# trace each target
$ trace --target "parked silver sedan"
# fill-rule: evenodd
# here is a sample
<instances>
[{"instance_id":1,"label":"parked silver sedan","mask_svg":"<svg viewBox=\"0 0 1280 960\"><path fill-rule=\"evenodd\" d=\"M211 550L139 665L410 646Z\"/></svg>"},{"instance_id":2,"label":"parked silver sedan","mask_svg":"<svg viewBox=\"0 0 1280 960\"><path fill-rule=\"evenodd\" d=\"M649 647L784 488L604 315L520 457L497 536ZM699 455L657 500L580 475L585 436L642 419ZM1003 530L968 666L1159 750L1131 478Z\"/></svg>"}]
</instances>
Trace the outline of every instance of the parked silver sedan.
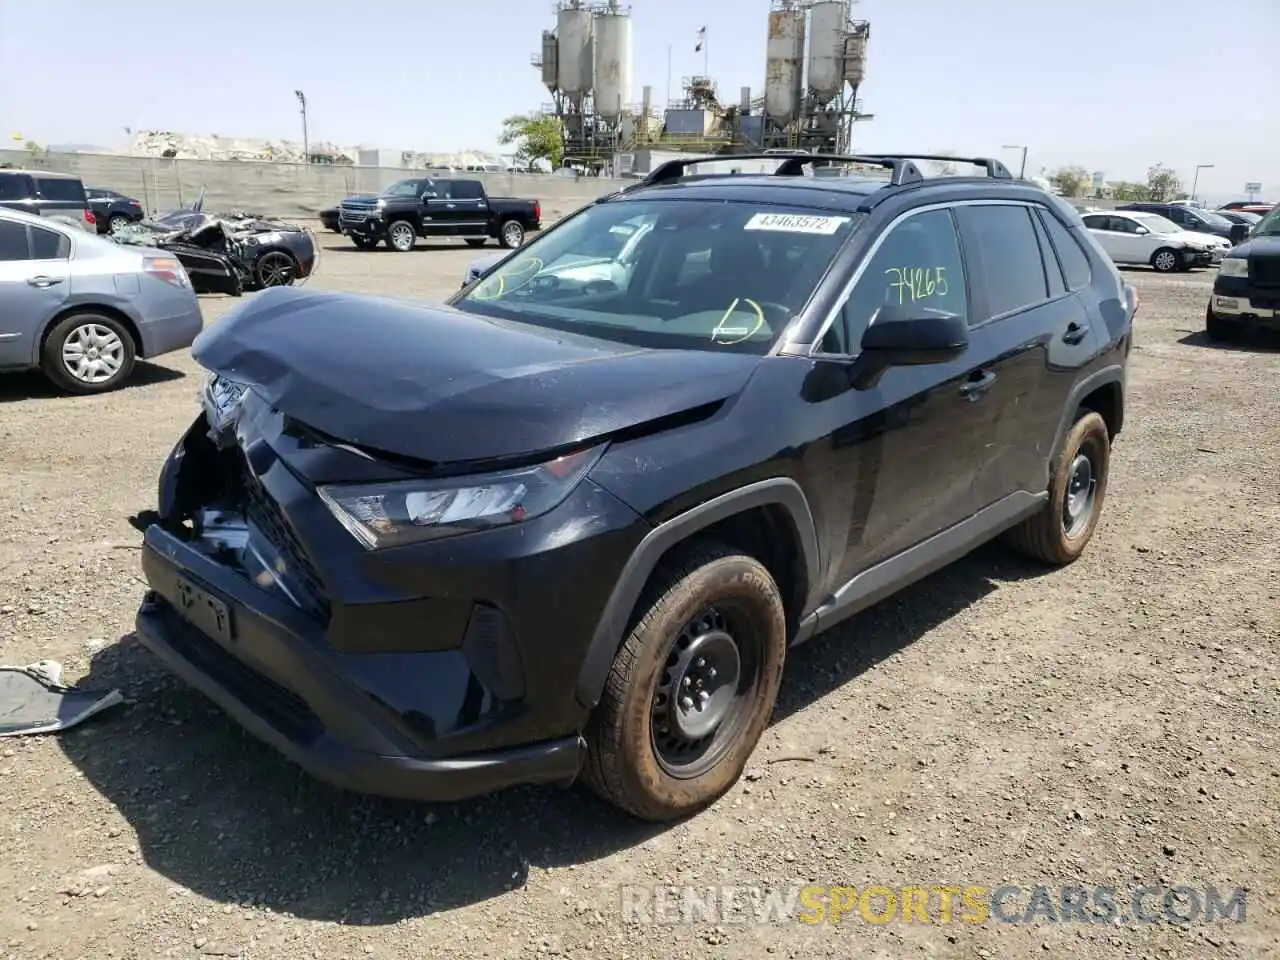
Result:
<instances>
[{"instance_id":1,"label":"parked silver sedan","mask_svg":"<svg viewBox=\"0 0 1280 960\"><path fill-rule=\"evenodd\" d=\"M57 386L68 393L91 394L114 389L129 378L137 358L150 358L190 346L203 325L200 308L183 264L163 250L125 246L69 226L16 211L0 209L0 372L38 368Z\"/></svg>"}]
</instances>

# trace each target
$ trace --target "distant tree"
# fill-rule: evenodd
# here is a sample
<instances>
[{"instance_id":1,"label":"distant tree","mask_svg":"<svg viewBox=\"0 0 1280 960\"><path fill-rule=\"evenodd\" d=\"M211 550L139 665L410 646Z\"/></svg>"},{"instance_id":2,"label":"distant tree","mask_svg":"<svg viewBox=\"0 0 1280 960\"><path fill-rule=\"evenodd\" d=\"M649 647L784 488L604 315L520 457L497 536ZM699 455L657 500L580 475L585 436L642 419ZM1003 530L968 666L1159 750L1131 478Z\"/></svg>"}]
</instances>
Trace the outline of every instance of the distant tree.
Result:
<instances>
[{"instance_id":1,"label":"distant tree","mask_svg":"<svg viewBox=\"0 0 1280 960\"><path fill-rule=\"evenodd\" d=\"M1122 202L1138 202L1150 200L1150 191L1146 183L1119 181L1108 185L1113 199Z\"/></svg>"},{"instance_id":2,"label":"distant tree","mask_svg":"<svg viewBox=\"0 0 1280 960\"><path fill-rule=\"evenodd\" d=\"M1174 171L1161 163L1156 163L1148 169L1146 185L1149 193L1149 198L1153 201L1160 202L1173 199L1182 194L1183 188L1180 179Z\"/></svg>"},{"instance_id":3,"label":"distant tree","mask_svg":"<svg viewBox=\"0 0 1280 960\"><path fill-rule=\"evenodd\" d=\"M1065 197L1079 197L1083 195L1086 189L1092 182L1092 178L1089 172L1082 166L1068 166L1059 168L1048 175L1049 182Z\"/></svg>"},{"instance_id":4,"label":"distant tree","mask_svg":"<svg viewBox=\"0 0 1280 960\"><path fill-rule=\"evenodd\" d=\"M562 127L556 117L536 114L510 116L503 121L503 128L499 138L501 143L516 146L518 159L524 164L531 166L540 161L545 161L555 170L562 165L564 153L564 141Z\"/></svg>"}]
</instances>

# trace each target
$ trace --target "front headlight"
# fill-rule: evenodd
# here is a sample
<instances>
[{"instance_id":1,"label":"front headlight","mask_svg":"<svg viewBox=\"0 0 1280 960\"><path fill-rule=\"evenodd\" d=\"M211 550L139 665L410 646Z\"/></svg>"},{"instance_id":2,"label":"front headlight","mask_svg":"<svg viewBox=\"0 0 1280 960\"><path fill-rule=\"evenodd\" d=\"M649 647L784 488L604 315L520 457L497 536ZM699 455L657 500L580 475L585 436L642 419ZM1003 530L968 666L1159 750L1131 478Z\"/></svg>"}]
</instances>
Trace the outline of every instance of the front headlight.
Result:
<instances>
[{"instance_id":1,"label":"front headlight","mask_svg":"<svg viewBox=\"0 0 1280 960\"><path fill-rule=\"evenodd\" d=\"M200 397L205 416L213 434L218 435L222 433L233 423L248 392L248 386L230 380L213 373L208 379Z\"/></svg>"},{"instance_id":2,"label":"front headlight","mask_svg":"<svg viewBox=\"0 0 1280 960\"><path fill-rule=\"evenodd\" d=\"M1223 259L1220 264L1220 275L1226 277L1248 277L1248 263L1246 258L1229 257Z\"/></svg>"},{"instance_id":3,"label":"front headlight","mask_svg":"<svg viewBox=\"0 0 1280 960\"><path fill-rule=\"evenodd\" d=\"M403 481L379 484L329 485L317 489L322 500L336 518L366 549L373 550L398 546L523 522L551 511L567 497L598 460L606 447L600 445L541 464L477 476Z\"/></svg>"}]
</instances>

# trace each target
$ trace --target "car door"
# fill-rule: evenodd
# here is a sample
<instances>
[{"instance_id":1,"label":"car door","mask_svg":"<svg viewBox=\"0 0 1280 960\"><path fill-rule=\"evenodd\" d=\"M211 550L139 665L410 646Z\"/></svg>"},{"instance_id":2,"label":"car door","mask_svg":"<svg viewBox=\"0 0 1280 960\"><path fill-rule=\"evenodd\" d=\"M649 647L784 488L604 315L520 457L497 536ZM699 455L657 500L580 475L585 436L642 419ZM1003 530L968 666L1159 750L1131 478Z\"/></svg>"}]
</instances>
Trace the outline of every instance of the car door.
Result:
<instances>
[{"instance_id":1,"label":"car door","mask_svg":"<svg viewBox=\"0 0 1280 960\"><path fill-rule=\"evenodd\" d=\"M457 216L456 225L458 234L466 236L487 236L489 215L485 189L479 180L454 180L452 184L452 196Z\"/></svg>"},{"instance_id":2,"label":"car door","mask_svg":"<svg viewBox=\"0 0 1280 960\"><path fill-rule=\"evenodd\" d=\"M1046 466L1053 453L1044 447L1052 438L1078 368L1096 352L1097 334L1089 312L1068 285L1046 230L1044 217L1056 217L1048 208L1037 205L1005 203L964 205L957 210L965 257L970 266L973 287L972 348L992 358L985 367L996 380L989 394L992 419L988 431L988 452L975 483L979 507L1022 494L1040 494L1047 488Z\"/></svg>"},{"instance_id":3,"label":"car door","mask_svg":"<svg viewBox=\"0 0 1280 960\"><path fill-rule=\"evenodd\" d=\"M1104 214L1088 214L1083 217L1084 223L1113 262L1120 263L1131 262L1125 259L1122 243L1122 238L1112 230L1112 216Z\"/></svg>"},{"instance_id":4,"label":"car door","mask_svg":"<svg viewBox=\"0 0 1280 960\"><path fill-rule=\"evenodd\" d=\"M870 567L963 520L971 511L972 485L988 453L986 437L991 413L985 395L984 370L991 359L972 347L959 358L939 364L890 368L873 388L862 390L842 387L822 402L821 419L836 424L830 436L833 495L829 526L844 535L831 543L829 586L836 589ZM888 228L856 274L857 279L816 355L835 361L856 356L864 334L883 306L969 315L969 285L952 211L936 207L910 212Z\"/></svg>"},{"instance_id":5,"label":"car door","mask_svg":"<svg viewBox=\"0 0 1280 960\"><path fill-rule=\"evenodd\" d=\"M432 180L424 182L421 206L422 211L421 216L424 235L449 236L458 234L461 215L453 194L454 182L449 180Z\"/></svg>"},{"instance_id":6,"label":"car door","mask_svg":"<svg viewBox=\"0 0 1280 960\"><path fill-rule=\"evenodd\" d=\"M1108 232L1113 238L1113 244L1121 256L1116 262L1135 264L1147 264L1158 245L1154 243L1149 230L1141 226L1131 218L1119 215L1109 215L1107 219L1109 228Z\"/></svg>"},{"instance_id":7,"label":"car door","mask_svg":"<svg viewBox=\"0 0 1280 960\"><path fill-rule=\"evenodd\" d=\"M38 335L64 305L69 292L69 269L70 241L58 231L35 227L13 220L0 218L0 368L26 368L36 361Z\"/></svg>"}]
</instances>

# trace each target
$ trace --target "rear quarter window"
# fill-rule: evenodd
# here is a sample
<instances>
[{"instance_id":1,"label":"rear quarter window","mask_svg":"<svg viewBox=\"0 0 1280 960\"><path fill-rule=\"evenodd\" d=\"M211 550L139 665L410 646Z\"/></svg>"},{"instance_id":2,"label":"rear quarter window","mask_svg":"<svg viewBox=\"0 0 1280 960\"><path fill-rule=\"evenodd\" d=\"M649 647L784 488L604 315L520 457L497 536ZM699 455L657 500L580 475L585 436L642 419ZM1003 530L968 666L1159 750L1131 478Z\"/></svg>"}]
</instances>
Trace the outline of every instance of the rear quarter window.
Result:
<instances>
[{"instance_id":1,"label":"rear quarter window","mask_svg":"<svg viewBox=\"0 0 1280 960\"><path fill-rule=\"evenodd\" d=\"M37 178L37 185L41 198L46 200L64 202L86 202L85 192L82 183L76 179L54 178Z\"/></svg>"},{"instance_id":2,"label":"rear quarter window","mask_svg":"<svg viewBox=\"0 0 1280 960\"><path fill-rule=\"evenodd\" d=\"M54 260L67 259L70 254L70 240L62 234L56 231L33 226L30 228L31 236L32 258L38 260Z\"/></svg>"},{"instance_id":3,"label":"rear quarter window","mask_svg":"<svg viewBox=\"0 0 1280 960\"><path fill-rule=\"evenodd\" d=\"M1074 291L1088 286L1092 279L1090 263L1088 257L1073 234L1052 214L1045 211L1039 211L1040 218L1047 232L1052 245L1056 252L1068 289Z\"/></svg>"}]
</instances>

